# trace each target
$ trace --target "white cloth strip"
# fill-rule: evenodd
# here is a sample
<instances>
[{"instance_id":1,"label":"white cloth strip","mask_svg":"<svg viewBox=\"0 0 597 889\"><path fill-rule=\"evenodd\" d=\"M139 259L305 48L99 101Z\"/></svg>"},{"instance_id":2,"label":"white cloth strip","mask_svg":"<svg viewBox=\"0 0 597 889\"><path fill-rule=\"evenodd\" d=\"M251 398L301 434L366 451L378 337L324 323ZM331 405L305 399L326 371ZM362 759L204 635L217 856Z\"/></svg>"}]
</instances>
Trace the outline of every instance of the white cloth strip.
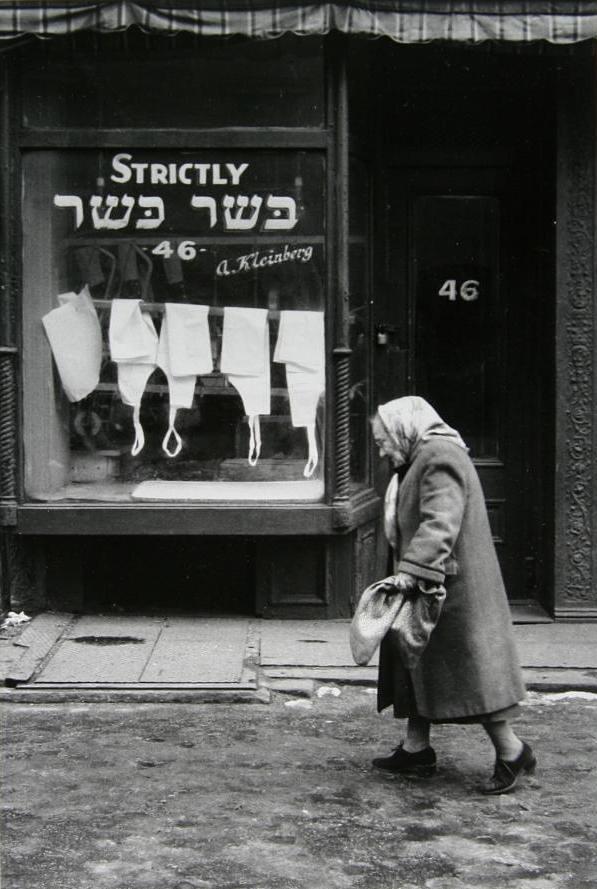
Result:
<instances>
[{"instance_id":1,"label":"white cloth strip","mask_svg":"<svg viewBox=\"0 0 597 889\"><path fill-rule=\"evenodd\" d=\"M61 305L48 313L41 319L45 330L64 391L69 401L77 402L89 395L98 385L101 367L102 341L101 329L96 311L87 286L79 293L62 294L57 298Z\"/></svg>"}]
</instances>

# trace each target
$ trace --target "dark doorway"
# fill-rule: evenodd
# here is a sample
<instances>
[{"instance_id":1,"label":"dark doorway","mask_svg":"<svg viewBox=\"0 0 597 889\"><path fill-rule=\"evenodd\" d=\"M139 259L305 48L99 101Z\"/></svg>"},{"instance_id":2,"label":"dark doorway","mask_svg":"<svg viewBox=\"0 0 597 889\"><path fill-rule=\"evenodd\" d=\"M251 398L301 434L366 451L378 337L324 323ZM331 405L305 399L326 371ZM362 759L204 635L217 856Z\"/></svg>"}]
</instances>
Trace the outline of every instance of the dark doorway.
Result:
<instances>
[{"instance_id":1,"label":"dark doorway","mask_svg":"<svg viewBox=\"0 0 597 889\"><path fill-rule=\"evenodd\" d=\"M530 60L531 73L523 89L519 80L521 59L514 59L512 75L506 77L490 54L406 54L399 87L390 85L384 108L393 108L379 137L381 146L376 267L384 272L377 320L391 330L387 348L378 351L377 380L381 400L409 393L422 394L465 438L482 481L495 542L510 598L517 601L543 599L549 475L552 420L553 363L552 346L554 291L553 200L555 185L550 79L537 76L545 61Z\"/></svg>"}]
</instances>

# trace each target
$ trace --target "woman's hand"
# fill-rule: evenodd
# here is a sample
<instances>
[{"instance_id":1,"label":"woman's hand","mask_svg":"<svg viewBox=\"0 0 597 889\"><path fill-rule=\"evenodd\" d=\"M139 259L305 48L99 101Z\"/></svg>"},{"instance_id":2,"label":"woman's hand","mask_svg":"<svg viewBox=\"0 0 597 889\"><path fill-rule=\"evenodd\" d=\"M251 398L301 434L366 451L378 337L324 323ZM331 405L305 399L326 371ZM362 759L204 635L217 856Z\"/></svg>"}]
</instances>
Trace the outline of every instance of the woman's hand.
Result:
<instances>
[{"instance_id":1,"label":"woman's hand","mask_svg":"<svg viewBox=\"0 0 597 889\"><path fill-rule=\"evenodd\" d=\"M409 573L400 571L394 576L394 585L397 590L406 593L413 591L417 585L417 578L410 574Z\"/></svg>"}]
</instances>

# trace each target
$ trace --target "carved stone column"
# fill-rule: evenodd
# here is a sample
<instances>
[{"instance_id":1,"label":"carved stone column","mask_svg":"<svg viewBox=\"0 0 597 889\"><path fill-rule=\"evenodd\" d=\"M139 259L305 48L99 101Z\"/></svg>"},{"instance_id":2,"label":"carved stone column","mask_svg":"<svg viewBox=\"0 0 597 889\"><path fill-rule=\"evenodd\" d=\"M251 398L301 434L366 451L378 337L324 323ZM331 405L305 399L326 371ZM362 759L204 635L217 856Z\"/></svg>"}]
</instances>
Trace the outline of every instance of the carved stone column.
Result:
<instances>
[{"instance_id":1,"label":"carved stone column","mask_svg":"<svg viewBox=\"0 0 597 889\"><path fill-rule=\"evenodd\" d=\"M329 286L334 302L334 454L333 498L334 524L338 530L350 527L352 519L352 508L350 498L350 362L351 350L349 344L349 263L348 250L349 228L349 174L348 93L346 60L347 46L344 38L334 35L328 41L330 58L333 62L329 101L332 112L330 124L334 142L329 158L329 216L330 224L329 265L331 272Z\"/></svg>"},{"instance_id":2,"label":"carved stone column","mask_svg":"<svg viewBox=\"0 0 597 889\"><path fill-rule=\"evenodd\" d=\"M16 348L0 346L0 517L2 525L14 524L14 517L13 512L16 505L17 454L17 387L15 363L16 357Z\"/></svg>"},{"instance_id":3,"label":"carved stone column","mask_svg":"<svg viewBox=\"0 0 597 889\"><path fill-rule=\"evenodd\" d=\"M559 619L597 620L597 577L595 502L597 498L595 423L597 411L595 376L596 347L595 202L595 61L583 47L574 55L562 60L558 100L557 279L556 350L556 529L555 552L555 616Z\"/></svg>"},{"instance_id":4,"label":"carved stone column","mask_svg":"<svg viewBox=\"0 0 597 889\"><path fill-rule=\"evenodd\" d=\"M0 194L2 206L0 217L0 594L2 611L14 607L19 597L15 590L22 587L17 579L20 547L16 545L16 540L11 529L15 525L18 489L18 443L19 439L18 420L18 349L16 345L17 315L16 295L19 291L17 276L18 260L16 234L20 228L20 219L16 215L18 181L14 175L10 140L13 129L12 114L10 66L5 58L0 65ZM24 568L26 562L21 560Z\"/></svg>"}]
</instances>

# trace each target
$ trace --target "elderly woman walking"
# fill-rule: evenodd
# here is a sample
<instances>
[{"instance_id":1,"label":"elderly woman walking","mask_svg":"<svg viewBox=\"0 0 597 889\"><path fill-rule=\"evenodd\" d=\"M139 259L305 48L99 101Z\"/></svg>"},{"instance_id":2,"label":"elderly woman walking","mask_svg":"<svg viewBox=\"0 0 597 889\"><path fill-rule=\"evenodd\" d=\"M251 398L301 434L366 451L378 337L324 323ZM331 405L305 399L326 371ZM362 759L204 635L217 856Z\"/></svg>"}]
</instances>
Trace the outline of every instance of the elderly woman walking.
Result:
<instances>
[{"instance_id":1,"label":"elderly woman walking","mask_svg":"<svg viewBox=\"0 0 597 889\"><path fill-rule=\"evenodd\" d=\"M406 737L391 755L373 760L375 767L392 773L430 776L436 769L436 755L429 742L432 723L481 723L495 748L494 775L482 789L485 794L499 794L512 790L523 773L533 772L536 761L532 751L514 732L509 723L525 693L514 641L509 608L493 543L480 482L460 433L448 426L424 399L411 395L380 405L372 421L372 432L381 456L388 456L399 473L393 475L385 499L385 531L395 555L395 586L407 595L415 593L419 583L444 584L447 592L443 608L428 644L416 666L407 669L388 634L381 643L378 692L378 711L393 705L395 717L407 719Z\"/></svg>"}]
</instances>

